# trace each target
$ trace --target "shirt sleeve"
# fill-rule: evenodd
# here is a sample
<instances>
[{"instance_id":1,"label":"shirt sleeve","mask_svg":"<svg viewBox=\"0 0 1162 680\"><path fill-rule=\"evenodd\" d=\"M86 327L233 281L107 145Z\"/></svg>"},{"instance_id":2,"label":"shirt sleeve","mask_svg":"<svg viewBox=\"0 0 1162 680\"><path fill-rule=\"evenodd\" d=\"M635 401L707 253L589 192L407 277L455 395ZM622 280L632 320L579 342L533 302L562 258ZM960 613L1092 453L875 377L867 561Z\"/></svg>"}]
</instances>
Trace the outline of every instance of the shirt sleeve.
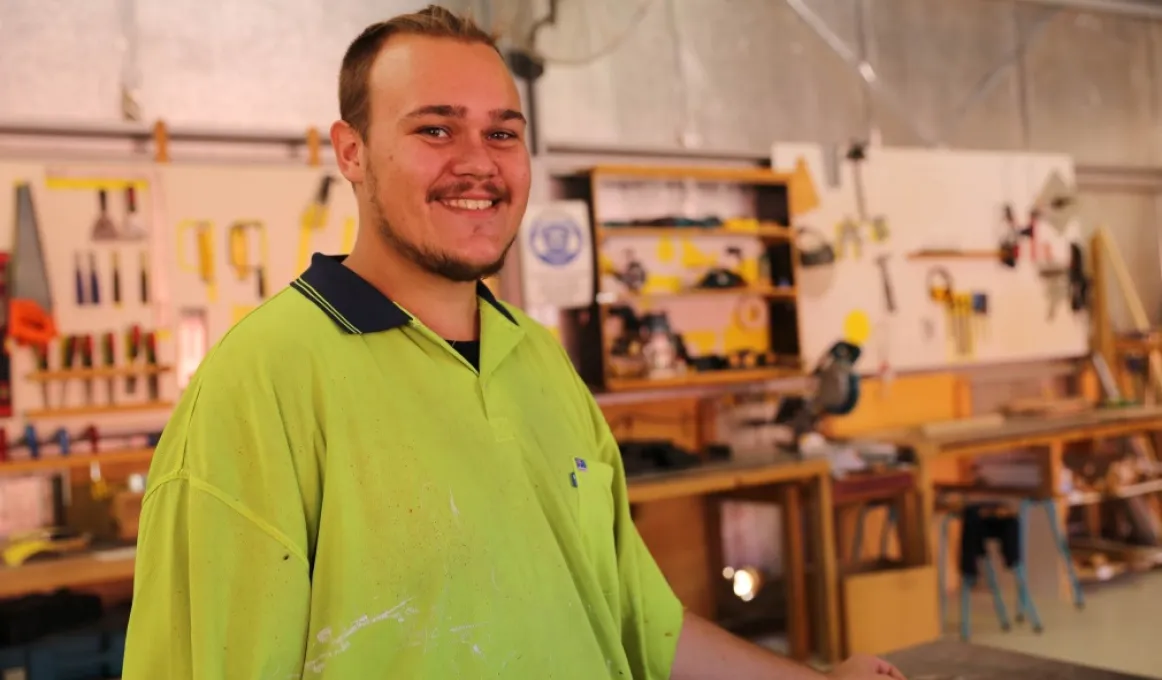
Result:
<instances>
[{"instance_id":1,"label":"shirt sleeve","mask_svg":"<svg viewBox=\"0 0 1162 680\"><path fill-rule=\"evenodd\" d=\"M309 620L311 587L306 542L290 518L303 514L285 437L263 428L263 405L246 397L231 397L216 385L215 398L201 399L189 393L174 415L156 451L140 523L134 591L123 673L124 680L250 680L295 677L302 671Z\"/></svg>"}]
</instances>

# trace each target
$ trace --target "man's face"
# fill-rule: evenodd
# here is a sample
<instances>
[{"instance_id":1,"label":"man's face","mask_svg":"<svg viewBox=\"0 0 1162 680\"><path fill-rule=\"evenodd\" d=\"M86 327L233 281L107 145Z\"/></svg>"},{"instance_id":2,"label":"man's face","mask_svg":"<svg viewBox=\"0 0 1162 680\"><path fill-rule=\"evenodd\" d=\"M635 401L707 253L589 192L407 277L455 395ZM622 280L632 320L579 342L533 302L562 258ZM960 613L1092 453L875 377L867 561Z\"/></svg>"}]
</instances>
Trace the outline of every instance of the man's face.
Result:
<instances>
[{"instance_id":1,"label":"man's face","mask_svg":"<svg viewBox=\"0 0 1162 680\"><path fill-rule=\"evenodd\" d=\"M377 59L370 75L370 125L358 168L343 167L345 176L356 184L359 197L386 243L426 270L454 281L473 281L498 272L515 237L527 205L530 180L530 166L518 91L501 57L488 45L417 36L393 36Z\"/></svg>"}]
</instances>

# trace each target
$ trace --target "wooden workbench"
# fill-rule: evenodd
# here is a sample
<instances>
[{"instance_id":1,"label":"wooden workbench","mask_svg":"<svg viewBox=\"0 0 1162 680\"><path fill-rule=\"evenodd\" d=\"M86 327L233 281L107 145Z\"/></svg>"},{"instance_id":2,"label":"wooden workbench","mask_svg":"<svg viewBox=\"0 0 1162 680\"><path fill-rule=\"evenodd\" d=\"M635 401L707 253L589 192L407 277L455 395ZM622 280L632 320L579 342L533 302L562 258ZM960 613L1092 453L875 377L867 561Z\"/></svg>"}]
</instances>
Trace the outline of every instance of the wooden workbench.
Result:
<instances>
[{"instance_id":1,"label":"wooden workbench","mask_svg":"<svg viewBox=\"0 0 1162 680\"><path fill-rule=\"evenodd\" d=\"M950 641L937 641L885 655L886 659L896 665L908 679L926 678L930 680L954 680L958 679L989 680L1148 680L1143 677L1050 660L989 647Z\"/></svg>"},{"instance_id":2,"label":"wooden workbench","mask_svg":"<svg viewBox=\"0 0 1162 680\"><path fill-rule=\"evenodd\" d=\"M822 657L829 662L837 661L840 653L837 577L832 513L830 465L825 459L801 460L782 454L772 453L738 462L706 465L687 471L636 476L628 481L629 501L635 507L681 498L700 498L705 500L707 516L707 570L710 578L717 578L723 567L720 528L720 503L732 500L778 504L783 508L785 581L788 606L788 636L793 657L804 659L809 656L812 627ZM810 561L817 568L811 593L815 602L808 602L807 559L803 544L810 545ZM809 499L810 541L804 538L803 491Z\"/></svg>"},{"instance_id":3,"label":"wooden workbench","mask_svg":"<svg viewBox=\"0 0 1162 680\"><path fill-rule=\"evenodd\" d=\"M1057 519L1063 526L1071 499L1061 488L1060 482L1064 468L1064 456L1067 445L1104 439L1149 435L1162 430L1162 407L1127 407L1101 410L1066 416L1045 418L1011 418L1000 424L940 434L923 434L920 428L906 428L877 433L872 437L913 446L916 451L922 492L921 515L923 526L934 528L935 509L934 470L948 462L1008 452L1020 449L1035 450L1042 453L1042 487L1031 492L1045 499L1057 499ZM930 556L934 550L930 539L926 547Z\"/></svg>"},{"instance_id":4,"label":"wooden workbench","mask_svg":"<svg viewBox=\"0 0 1162 680\"><path fill-rule=\"evenodd\" d=\"M48 559L30 562L19 567L0 566L0 598L15 597L31 593L55 590L61 588L83 588L121 581L133 580L135 552L133 548L116 549L90 552L81 555Z\"/></svg>"}]
</instances>

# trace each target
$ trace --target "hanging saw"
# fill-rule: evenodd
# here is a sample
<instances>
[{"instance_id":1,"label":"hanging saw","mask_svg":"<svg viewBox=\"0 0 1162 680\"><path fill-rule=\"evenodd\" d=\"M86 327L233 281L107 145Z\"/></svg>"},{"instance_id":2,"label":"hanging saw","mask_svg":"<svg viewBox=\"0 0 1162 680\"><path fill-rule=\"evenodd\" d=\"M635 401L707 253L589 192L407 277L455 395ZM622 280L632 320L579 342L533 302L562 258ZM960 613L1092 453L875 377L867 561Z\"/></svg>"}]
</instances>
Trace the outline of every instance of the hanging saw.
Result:
<instances>
[{"instance_id":1,"label":"hanging saw","mask_svg":"<svg viewBox=\"0 0 1162 680\"><path fill-rule=\"evenodd\" d=\"M48 272L30 185L24 181L16 185L16 227L15 242L11 265L8 269L7 289L10 298L8 309L8 336L18 344L43 347L57 336Z\"/></svg>"},{"instance_id":2,"label":"hanging saw","mask_svg":"<svg viewBox=\"0 0 1162 680\"><path fill-rule=\"evenodd\" d=\"M253 274L255 280L258 299L263 301L266 297L266 277L268 256L266 230L264 222L257 220L241 220L232 224L228 230L230 264L234 269L240 282ZM254 232L257 243L257 253L251 256L249 232Z\"/></svg>"}]
</instances>

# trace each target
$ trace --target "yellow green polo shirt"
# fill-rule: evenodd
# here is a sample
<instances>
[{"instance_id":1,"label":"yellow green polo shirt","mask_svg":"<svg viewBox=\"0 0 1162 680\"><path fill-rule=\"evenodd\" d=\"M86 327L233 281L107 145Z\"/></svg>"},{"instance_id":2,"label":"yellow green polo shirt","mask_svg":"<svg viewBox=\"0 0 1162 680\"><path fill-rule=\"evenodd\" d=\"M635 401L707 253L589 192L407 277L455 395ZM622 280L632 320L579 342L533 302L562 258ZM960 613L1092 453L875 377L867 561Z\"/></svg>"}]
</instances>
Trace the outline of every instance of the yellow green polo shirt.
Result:
<instances>
[{"instance_id":1,"label":"yellow green polo shirt","mask_svg":"<svg viewBox=\"0 0 1162 680\"><path fill-rule=\"evenodd\" d=\"M302 276L234 327L207 355L167 426L153 460L141 520L134 595L124 671L124 680L339 680L499 678L572 680L669 678L683 612L630 520L623 467L617 446L598 408L558 342L540 325L479 287L481 335L479 369L428 328L332 257L317 255Z\"/></svg>"}]
</instances>

